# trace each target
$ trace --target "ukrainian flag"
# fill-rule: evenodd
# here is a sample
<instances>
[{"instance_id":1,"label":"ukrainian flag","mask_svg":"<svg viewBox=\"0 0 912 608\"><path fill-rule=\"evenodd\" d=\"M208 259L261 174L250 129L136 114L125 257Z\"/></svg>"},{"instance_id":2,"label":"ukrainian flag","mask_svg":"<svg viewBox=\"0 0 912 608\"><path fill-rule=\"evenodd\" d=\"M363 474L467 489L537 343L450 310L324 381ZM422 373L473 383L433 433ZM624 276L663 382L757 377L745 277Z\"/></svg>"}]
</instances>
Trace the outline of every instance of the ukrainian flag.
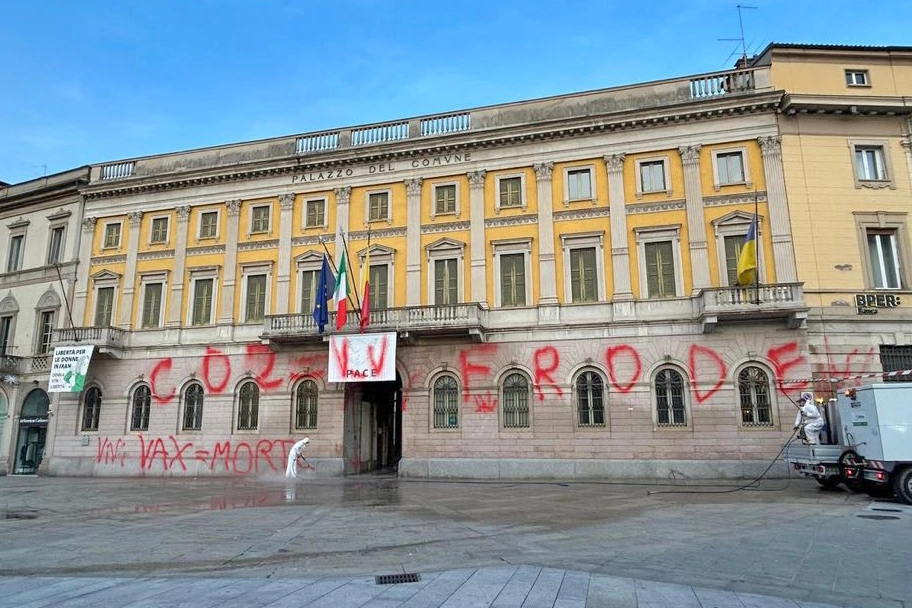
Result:
<instances>
[{"instance_id":1,"label":"ukrainian flag","mask_svg":"<svg viewBox=\"0 0 912 608\"><path fill-rule=\"evenodd\" d=\"M757 264L757 218L756 213L751 223L739 256L737 267L737 272L738 284L742 286L751 285L755 284L756 280Z\"/></svg>"}]
</instances>

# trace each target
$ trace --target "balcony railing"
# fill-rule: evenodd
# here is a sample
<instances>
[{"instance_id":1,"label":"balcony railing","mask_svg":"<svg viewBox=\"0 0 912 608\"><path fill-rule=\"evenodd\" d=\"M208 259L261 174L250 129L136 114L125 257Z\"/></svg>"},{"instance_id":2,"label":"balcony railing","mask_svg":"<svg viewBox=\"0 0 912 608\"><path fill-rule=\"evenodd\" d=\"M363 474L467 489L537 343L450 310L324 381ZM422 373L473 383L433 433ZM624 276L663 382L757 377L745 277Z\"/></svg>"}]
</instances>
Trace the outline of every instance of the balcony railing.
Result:
<instances>
[{"instance_id":1,"label":"balcony railing","mask_svg":"<svg viewBox=\"0 0 912 608\"><path fill-rule=\"evenodd\" d=\"M701 309L701 318L704 323L704 331L711 332L717 322L723 320L756 319L782 317L787 318L789 327L796 327L802 324L807 315L808 307L804 300L802 283L783 283L754 286L739 286L703 289L699 305Z\"/></svg>"},{"instance_id":2,"label":"balcony railing","mask_svg":"<svg viewBox=\"0 0 912 608\"><path fill-rule=\"evenodd\" d=\"M371 331L409 331L432 330L436 332L482 330L484 326L483 309L475 303L441 306L420 306L371 310L369 327ZM264 337L278 340L314 337L319 335L315 321L310 313L291 314L267 316L264 325ZM346 322L341 331L336 332L336 312L331 312L324 333L351 333L359 330L359 310L349 311Z\"/></svg>"},{"instance_id":3,"label":"balcony railing","mask_svg":"<svg viewBox=\"0 0 912 608\"><path fill-rule=\"evenodd\" d=\"M16 355L16 347L7 346L0 355L0 373L9 374L17 374L21 373L22 363L22 358Z\"/></svg>"},{"instance_id":4,"label":"balcony railing","mask_svg":"<svg viewBox=\"0 0 912 608\"><path fill-rule=\"evenodd\" d=\"M123 329L107 326L109 327L79 327L54 329L54 338L55 344L70 344L75 343L92 344L99 348L119 349L123 349L124 337L125 333Z\"/></svg>"}]
</instances>

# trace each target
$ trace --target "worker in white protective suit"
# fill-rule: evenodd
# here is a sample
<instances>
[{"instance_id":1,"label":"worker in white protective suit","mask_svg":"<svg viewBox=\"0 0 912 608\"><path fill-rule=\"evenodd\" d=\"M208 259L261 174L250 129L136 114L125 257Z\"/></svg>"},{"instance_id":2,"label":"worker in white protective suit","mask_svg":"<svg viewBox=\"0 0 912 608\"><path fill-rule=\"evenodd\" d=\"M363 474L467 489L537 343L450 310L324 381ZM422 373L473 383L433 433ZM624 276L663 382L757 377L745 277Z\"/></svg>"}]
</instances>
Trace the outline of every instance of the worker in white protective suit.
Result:
<instances>
[{"instance_id":1,"label":"worker in white protective suit","mask_svg":"<svg viewBox=\"0 0 912 608\"><path fill-rule=\"evenodd\" d=\"M794 429L799 431L799 435L807 444L814 445L819 444L819 434L823 429L825 423L818 408L808 397L802 396L796 404L798 411L796 417Z\"/></svg>"},{"instance_id":2,"label":"worker in white protective suit","mask_svg":"<svg viewBox=\"0 0 912 608\"><path fill-rule=\"evenodd\" d=\"M289 452L285 476L288 478L297 478L297 464L299 459L304 459L304 451L309 443L309 438L305 437L294 444Z\"/></svg>"}]
</instances>

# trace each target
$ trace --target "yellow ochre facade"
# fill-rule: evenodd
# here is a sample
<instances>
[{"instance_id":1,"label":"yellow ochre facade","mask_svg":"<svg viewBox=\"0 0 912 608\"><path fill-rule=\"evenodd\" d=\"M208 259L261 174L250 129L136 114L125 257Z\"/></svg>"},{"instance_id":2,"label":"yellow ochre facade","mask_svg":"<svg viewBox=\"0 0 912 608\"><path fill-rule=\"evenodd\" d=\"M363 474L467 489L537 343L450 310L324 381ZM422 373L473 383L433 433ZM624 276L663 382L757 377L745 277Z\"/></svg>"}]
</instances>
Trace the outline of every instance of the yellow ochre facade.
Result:
<instances>
[{"instance_id":1,"label":"yellow ochre facade","mask_svg":"<svg viewBox=\"0 0 912 608\"><path fill-rule=\"evenodd\" d=\"M908 111L901 82L909 82L909 50L775 45L728 71L91 166L84 186L77 274L72 301L75 328L61 320L55 343L96 346L83 392L54 393L43 470L57 475L282 475L289 445L309 436L307 475L341 475L390 468L407 477L548 478L749 477L765 470L793 429L793 398L807 390L826 398L834 386L820 378L888 370L912 336L904 310L910 245L905 219L911 202ZM395 348L395 381L330 382L339 344L359 345L357 313L369 254L372 314L364 335L388 336ZM349 320L337 331L333 302L324 334L311 316L324 253L339 265L344 248L349 259ZM755 213L758 219L757 281L737 285L740 252ZM859 179L855 160L875 162L881 145L885 179ZM871 84L844 84L858 72ZM856 295L874 298L856 307Z\"/></svg>"}]
</instances>

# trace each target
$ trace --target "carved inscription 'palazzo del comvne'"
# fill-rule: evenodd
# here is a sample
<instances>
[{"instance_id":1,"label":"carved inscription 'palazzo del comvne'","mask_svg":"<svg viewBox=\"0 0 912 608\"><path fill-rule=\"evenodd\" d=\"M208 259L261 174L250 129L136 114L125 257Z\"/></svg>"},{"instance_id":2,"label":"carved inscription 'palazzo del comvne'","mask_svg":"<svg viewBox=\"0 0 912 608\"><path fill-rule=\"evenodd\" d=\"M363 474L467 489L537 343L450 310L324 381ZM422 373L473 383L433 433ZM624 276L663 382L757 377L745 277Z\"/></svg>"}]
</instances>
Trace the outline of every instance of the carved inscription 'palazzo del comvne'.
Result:
<instances>
[{"instance_id":1,"label":"carved inscription 'palazzo del comvne'","mask_svg":"<svg viewBox=\"0 0 912 608\"><path fill-rule=\"evenodd\" d=\"M730 71L276 139L93 165L83 186L72 321L54 329L54 344L92 343L96 348L83 392L55 394L43 467L52 474L128 475L279 474L289 445L306 434L311 475L339 475L395 466L401 476L531 477L744 476L761 471L791 432L794 413L786 380L809 379L823 371L814 357L813 313L828 297L820 284L807 294L787 168L793 144L783 107L790 75L777 72L775 47ZM332 383L328 337L360 335L357 317L363 282L371 284L369 333L388 333L395 342L395 381ZM351 299L347 324L336 330L334 304L322 334L313 316L324 255L338 265L347 251ZM757 218L756 281L738 285L738 263L745 236ZM807 381L795 390L815 390Z\"/></svg>"}]
</instances>

